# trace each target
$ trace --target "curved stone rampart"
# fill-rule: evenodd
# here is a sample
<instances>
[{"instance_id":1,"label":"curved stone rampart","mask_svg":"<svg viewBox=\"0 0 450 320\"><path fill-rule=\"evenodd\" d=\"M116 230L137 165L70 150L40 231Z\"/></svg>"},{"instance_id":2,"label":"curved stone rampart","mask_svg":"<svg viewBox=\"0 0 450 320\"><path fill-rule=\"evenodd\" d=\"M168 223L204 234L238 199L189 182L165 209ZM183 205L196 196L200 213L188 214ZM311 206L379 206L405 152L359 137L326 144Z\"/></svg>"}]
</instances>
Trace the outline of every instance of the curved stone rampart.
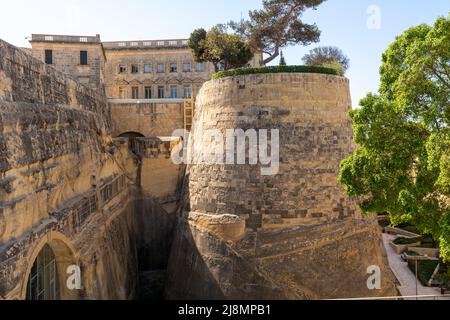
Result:
<instances>
[{"instance_id":1,"label":"curved stone rampart","mask_svg":"<svg viewBox=\"0 0 450 320\"><path fill-rule=\"evenodd\" d=\"M188 166L185 187L185 213L176 236L169 268L168 298L285 299L343 298L388 295L396 293L382 250L381 233L375 221L363 218L354 201L345 196L343 187L337 184L340 162L354 150L353 133L348 112L351 108L349 81L345 78L331 75L286 73L282 74L263 74L224 78L205 83L197 98L195 119L190 142L192 163ZM250 136L253 129L257 134L259 150L263 145L260 133L279 132L279 167L274 156L271 165L262 162L260 156L256 164L250 163L250 145L246 146L246 164L227 161L232 154L235 160L243 151L236 148L231 152L227 131L241 129ZM369 290L367 282L371 265L381 269L382 285L381 290ZM269 151L273 150L277 136L269 134ZM216 224L222 220L227 227L221 229ZM207 155L209 163L202 162ZM275 170L264 171L268 166Z\"/></svg>"}]
</instances>

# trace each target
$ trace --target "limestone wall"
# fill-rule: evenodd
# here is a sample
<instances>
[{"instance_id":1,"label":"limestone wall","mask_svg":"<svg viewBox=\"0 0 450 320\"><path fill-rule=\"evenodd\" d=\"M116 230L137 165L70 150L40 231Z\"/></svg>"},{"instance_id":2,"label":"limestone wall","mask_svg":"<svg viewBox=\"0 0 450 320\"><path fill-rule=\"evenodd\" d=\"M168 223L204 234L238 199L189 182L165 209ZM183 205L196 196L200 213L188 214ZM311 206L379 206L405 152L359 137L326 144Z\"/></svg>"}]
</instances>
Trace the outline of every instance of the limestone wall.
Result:
<instances>
[{"instance_id":1,"label":"limestone wall","mask_svg":"<svg viewBox=\"0 0 450 320\"><path fill-rule=\"evenodd\" d=\"M352 108L347 78L315 74L275 74L270 75L223 79L206 83L202 89L197 101L197 117L195 122L193 140L195 145L202 144L199 148L208 149L211 143L203 138L206 130L219 129L225 137L226 129L274 129L279 130L281 155L279 172L275 175L261 176L261 165L235 165L191 166L189 182L190 202L190 210L220 214L237 214L246 219L248 227L257 228L281 227L285 225L313 224L350 217L361 217L354 203L343 196L343 187L337 185L340 161L352 152L354 147L351 123L347 113Z\"/></svg>"},{"instance_id":2,"label":"limestone wall","mask_svg":"<svg viewBox=\"0 0 450 320\"><path fill-rule=\"evenodd\" d=\"M175 130L184 128L184 107L183 103L141 103L139 104L111 104L111 108L113 121L113 136L116 137L124 133L133 132L139 133L146 137L154 137L163 136L170 137Z\"/></svg>"},{"instance_id":3,"label":"limestone wall","mask_svg":"<svg viewBox=\"0 0 450 320\"><path fill-rule=\"evenodd\" d=\"M108 98L118 98L132 99L132 87L137 87L139 91L139 99L145 98L145 88L151 88L152 94L152 98L158 98L158 87L164 87L164 95L166 98L171 96L170 86L177 86L178 94L178 98L183 98L184 86L190 86L193 96L197 93L203 83L211 78L214 68L211 63L204 63L204 70L200 71L196 70L196 64L188 47L172 48L149 48L145 49L141 48L120 48L112 49L106 43L106 52L107 60L105 72L105 81L106 91ZM158 72L157 67L158 64L164 64L164 72ZM177 64L177 72L171 72L171 64ZM187 72L183 70L183 64L189 64L191 68ZM138 72L132 73L132 65L139 67ZM126 72L119 73L119 66L126 67ZM145 69L145 65L151 65L151 71L146 73ZM124 91L125 97L120 97L120 88Z\"/></svg>"},{"instance_id":4,"label":"limestone wall","mask_svg":"<svg viewBox=\"0 0 450 320\"><path fill-rule=\"evenodd\" d=\"M103 91L105 66L105 54L103 49L101 43L86 43L80 42L76 43L70 42L47 42L34 39L31 43L32 44L32 48L31 52L33 56L43 62L45 61L45 50L52 50L53 58L52 66L63 72L75 80L88 86ZM87 55L88 61L87 65L80 65L80 51L87 51Z\"/></svg>"},{"instance_id":5,"label":"limestone wall","mask_svg":"<svg viewBox=\"0 0 450 320\"><path fill-rule=\"evenodd\" d=\"M58 276L63 299L85 298L90 299L126 299L132 297L136 289L137 271L133 196L137 173L135 158L126 146L113 144L110 133L112 127L110 110L105 97L77 83L66 76L5 42L0 42L0 296L9 299L23 299L26 295L28 277L35 258L46 243L51 247L56 257ZM69 291L65 285L67 279L66 268L73 264L82 268L83 289L78 291Z\"/></svg>"},{"instance_id":6,"label":"limestone wall","mask_svg":"<svg viewBox=\"0 0 450 320\"><path fill-rule=\"evenodd\" d=\"M166 293L169 298L201 299L209 297L233 299L251 298L264 299L282 299L341 298L395 294L392 277L386 266L381 247L381 233L375 221L363 219L353 200L345 197L343 188L337 184L340 163L354 148L351 122L347 113L351 108L348 80L342 77L316 74L263 74L220 79L205 83L198 96L191 145L196 147L197 154L209 154L218 141L204 136L208 129L219 130L224 137L227 129L279 130L280 144L280 170L272 175L262 175L261 165L240 164L193 164L188 166L185 190L185 212L177 232L169 265L169 279ZM379 266L382 271L382 289L373 291L367 289L367 268L373 265Z\"/></svg>"}]
</instances>

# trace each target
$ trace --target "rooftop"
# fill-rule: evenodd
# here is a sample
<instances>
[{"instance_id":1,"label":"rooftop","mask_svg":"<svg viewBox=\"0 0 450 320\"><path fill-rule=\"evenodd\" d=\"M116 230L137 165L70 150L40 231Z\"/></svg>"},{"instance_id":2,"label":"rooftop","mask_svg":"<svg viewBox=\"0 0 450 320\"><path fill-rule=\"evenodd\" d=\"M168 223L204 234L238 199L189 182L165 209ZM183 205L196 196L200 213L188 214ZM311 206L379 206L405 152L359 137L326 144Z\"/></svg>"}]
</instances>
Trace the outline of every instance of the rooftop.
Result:
<instances>
[{"instance_id":1,"label":"rooftop","mask_svg":"<svg viewBox=\"0 0 450 320\"><path fill-rule=\"evenodd\" d=\"M95 43L100 44L101 42L100 35L92 36L83 36L63 35L59 35L37 34L33 34L32 33L30 42L43 42L66 43L91 43L89 44Z\"/></svg>"},{"instance_id":2,"label":"rooftop","mask_svg":"<svg viewBox=\"0 0 450 320\"><path fill-rule=\"evenodd\" d=\"M149 40L123 41L101 42L100 35L92 36L57 35L41 34L32 34L30 42L64 43L79 43L98 44L102 44L105 50L119 50L142 49L188 48L188 39Z\"/></svg>"},{"instance_id":3,"label":"rooftop","mask_svg":"<svg viewBox=\"0 0 450 320\"><path fill-rule=\"evenodd\" d=\"M188 48L188 39L172 39L170 40L150 40L128 41L102 42L104 46L105 50L141 49L147 49L152 48L150 49L167 48Z\"/></svg>"}]
</instances>

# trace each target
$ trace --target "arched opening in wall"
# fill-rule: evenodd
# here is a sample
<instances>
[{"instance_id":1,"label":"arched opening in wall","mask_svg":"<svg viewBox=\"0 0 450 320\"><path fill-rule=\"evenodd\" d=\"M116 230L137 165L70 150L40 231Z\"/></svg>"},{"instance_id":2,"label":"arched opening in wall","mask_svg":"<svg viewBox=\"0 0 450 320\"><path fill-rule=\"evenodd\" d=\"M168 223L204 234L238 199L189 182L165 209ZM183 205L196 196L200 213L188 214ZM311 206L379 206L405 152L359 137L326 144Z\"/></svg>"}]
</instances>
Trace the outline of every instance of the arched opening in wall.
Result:
<instances>
[{"instance_id":1,"label":"arched opening in wall","mask_svg":"<svg viewBox=\"0 0 450 320\"><path fill-rule=\"evenodd\" d=\"M67 281L71 275L67 273L69 266L78 266L73 249L69 244L68 240L60 233L52 232L45 236L35 248L29 259L29 267L22 288L22 299L31 300L75 300L80 298L81 294L81 287L74 290L68 288Z\"/></svg>"},{"instance_id":2,"label":"arched opening in wall","mask_svg":"<svg viewBox=\"0 0 450 320\"><path fill-rule=\"evenodd\" d=\"M60 300L60 288L56 259L53 251L47 243L42 249L33 264L28 280L26 300Z\"/></svg>"},{"instance_id":3,"label":"arched opening in wall","mask_svg":"<svg viewBox=\"0 0 450 320\"><path fill-rule=\"evenodd\" d=\"M120 138L142 138L146 137L142 134L138 132L129 131L131 132L126 132L121 134L121 135L117 136Z\"/></svg>"},{"instance_id":4,"label":"arched opening in wall","mask_svg":"<svg viewBox=\"0 0 450 320\"><path fill-rule=\"evenodd\" d=\"M141 141L139 141L140 138L144 138L146 137L142 134L138 132L134 132L130 131L131 132L126 132L121 134L118 138L127 138L128 140L128 146L131 151L137 156L140 156L142 149L142 145Z\"/></svg>"}]
</instances>

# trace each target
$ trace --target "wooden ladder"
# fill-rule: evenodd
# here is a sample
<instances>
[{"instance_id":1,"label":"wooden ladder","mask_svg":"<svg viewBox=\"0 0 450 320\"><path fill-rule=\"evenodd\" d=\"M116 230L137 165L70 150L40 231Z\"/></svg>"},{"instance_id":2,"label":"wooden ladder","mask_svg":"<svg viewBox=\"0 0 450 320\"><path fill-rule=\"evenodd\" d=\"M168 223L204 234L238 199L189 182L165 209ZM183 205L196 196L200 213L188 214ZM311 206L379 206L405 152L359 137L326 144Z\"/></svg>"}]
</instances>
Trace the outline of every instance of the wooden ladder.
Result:
<instances>
[{"instance_id":1,"label":"wooden ladder","mask_svg":"<svg viewBox=\"0 0 450 320\"><path fill-rule=\"evenodd\" d=\"M189 99L185 99L184 102L184 126L186 131L190 132L192 128L193 121L194 115L194 108L195 102L193 98Z\"/></svg>"}]
</instances>

